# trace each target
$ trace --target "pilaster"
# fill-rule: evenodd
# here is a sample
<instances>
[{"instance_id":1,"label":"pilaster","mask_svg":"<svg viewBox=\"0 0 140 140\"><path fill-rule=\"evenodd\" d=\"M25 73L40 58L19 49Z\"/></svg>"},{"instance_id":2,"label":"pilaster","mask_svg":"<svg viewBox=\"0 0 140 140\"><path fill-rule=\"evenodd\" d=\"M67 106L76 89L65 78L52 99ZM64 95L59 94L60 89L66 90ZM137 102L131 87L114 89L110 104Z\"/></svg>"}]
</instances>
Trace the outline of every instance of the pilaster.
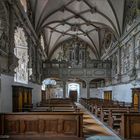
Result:
<instances>
[{"instance_id":1,"label":"pilaster","mask_svg":"<svg viewBox=\"0 0 140 140\"><path fill-rule=\"evenodd\" d=\"M89 79L84 80L86 81L86 90L87 98L90 98L90 86L89 88L90 82L92 80Z\"/></svg>"},{"instance_id":2,"label":"pilaster","mask_svg":"<svg viewBox=\"0 0 140 140\"><path fill-rule=\"evenodd\" d=\"M67 81L63 80L63 98L66 98L66 82Z\"/></svg>"}]
</instances>

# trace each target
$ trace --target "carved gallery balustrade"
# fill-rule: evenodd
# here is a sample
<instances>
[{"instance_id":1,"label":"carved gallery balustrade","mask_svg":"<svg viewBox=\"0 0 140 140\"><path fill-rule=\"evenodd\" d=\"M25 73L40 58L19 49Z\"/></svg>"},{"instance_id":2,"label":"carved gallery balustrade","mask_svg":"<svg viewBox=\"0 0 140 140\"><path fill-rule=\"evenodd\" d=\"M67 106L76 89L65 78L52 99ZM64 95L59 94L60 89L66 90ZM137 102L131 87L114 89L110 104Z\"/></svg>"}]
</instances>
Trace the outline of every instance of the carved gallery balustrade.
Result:
<instances>
[{"instance_id":1,"label":"carved gallery balustrade","mask_svg":"<svg viewBox=\"0 0 140 140\"><path fill-rule=\"evenodd\" d=\"M69 62L64 61L58 62L60 61L49 61L44 63L43 66L43 77L47 78L48 77L52 77L65 78L63 77L72 78L78 77L83 78L89 78L87 77L94 78L110 78L111 76L111 62L109 61L91 60L93 61L90 63L85 63L87 64L83 67L84 66L78 67L80 66L74 67L76 66L72 67Z\"/></svg>"}]
</instances>

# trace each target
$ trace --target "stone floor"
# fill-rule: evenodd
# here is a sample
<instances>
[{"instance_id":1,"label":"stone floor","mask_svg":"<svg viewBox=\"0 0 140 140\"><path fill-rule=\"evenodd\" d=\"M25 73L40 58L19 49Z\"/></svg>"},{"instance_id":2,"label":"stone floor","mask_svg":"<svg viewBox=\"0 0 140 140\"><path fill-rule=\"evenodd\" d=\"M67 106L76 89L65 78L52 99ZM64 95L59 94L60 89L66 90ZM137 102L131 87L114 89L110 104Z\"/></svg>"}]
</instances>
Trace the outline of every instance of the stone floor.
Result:
<instances>
[{"instance_id":1,"label":"stone floor","mask_svg":"<svg viewBox=\"0 0 140 140\"><path fill-rule=\"evenodd\" d=\"M83 117L83 126L84 136L86 139L87 140L121 140L121 138L119 137L108 128L95 117L82 106L78 104L77 104L83 113L84 114Z\"/></svg>"}]
</instances>

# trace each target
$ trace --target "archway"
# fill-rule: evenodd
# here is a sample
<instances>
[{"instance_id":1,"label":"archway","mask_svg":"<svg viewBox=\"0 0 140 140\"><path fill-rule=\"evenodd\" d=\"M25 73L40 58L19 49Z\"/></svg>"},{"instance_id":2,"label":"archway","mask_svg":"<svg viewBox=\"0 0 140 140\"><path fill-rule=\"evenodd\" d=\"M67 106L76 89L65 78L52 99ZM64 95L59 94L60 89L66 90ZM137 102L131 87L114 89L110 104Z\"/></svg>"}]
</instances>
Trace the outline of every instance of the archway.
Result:
<instances>
[{"instance_id":1,"label":"archway","mask_svg":"<svg viewBox=\"0 0 140 140\"><path fill-rule=\"evenodd\" d=\"M69 83L68 86L68 97L72 99L74 101L78 102L79 101L80 93L80 84L76 83Z\"/></svg>"}]
</instances>

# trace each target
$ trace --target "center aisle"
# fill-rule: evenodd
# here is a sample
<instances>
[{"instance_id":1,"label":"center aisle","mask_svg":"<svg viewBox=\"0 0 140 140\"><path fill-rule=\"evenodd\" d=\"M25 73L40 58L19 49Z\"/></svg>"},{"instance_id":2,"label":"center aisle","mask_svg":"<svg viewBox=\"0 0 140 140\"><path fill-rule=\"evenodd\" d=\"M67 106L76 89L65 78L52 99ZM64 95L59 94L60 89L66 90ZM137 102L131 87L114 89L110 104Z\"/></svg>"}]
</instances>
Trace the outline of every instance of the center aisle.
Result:
<instances>
[{"instance_id":1,"label":"center aisle","mask_svg":"<svg viewBox=\"0 0 140 140\"><path fill-rule=\"evenodd\" d=\"M80 104L77 103L77 105L80 109L83 114L83 128L84 136L86 139L87 140L122 140L110 130L105 126L98 120L89 112Z\"/></svg>"}]
</instances>

